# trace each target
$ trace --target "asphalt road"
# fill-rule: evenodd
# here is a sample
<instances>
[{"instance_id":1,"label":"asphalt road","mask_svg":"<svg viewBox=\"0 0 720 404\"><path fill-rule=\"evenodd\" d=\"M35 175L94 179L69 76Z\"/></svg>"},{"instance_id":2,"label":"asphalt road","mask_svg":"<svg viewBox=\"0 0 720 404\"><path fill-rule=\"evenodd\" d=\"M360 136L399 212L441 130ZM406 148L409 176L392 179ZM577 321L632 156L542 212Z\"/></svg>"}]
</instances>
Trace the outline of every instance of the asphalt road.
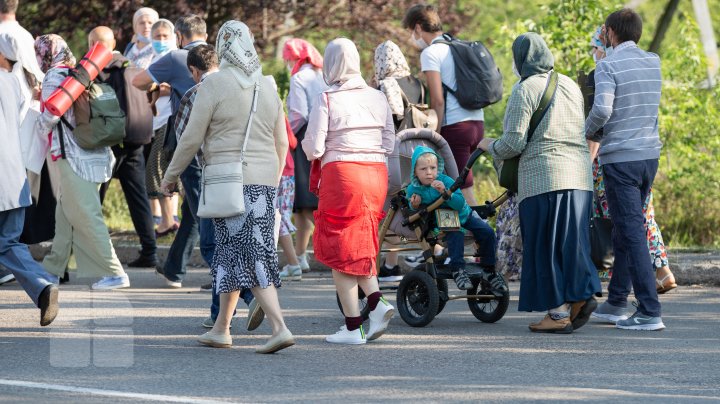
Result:
<instances>
[{"instance_id":1,"label":"asphalt road","mask_svg":"<svg viewBox=\"0 0 720 404\"><path fill-rule=\"evenodd\" d=\"M199 324L208 314L210 296L197 288L207 279L207 269L192 269L183 289L167 290L151 270L130 269L132 288L113 292L93 292L76 280L60 288L60 315L50 327L38 327L39 313L16 283L0 286L0 401L5 402L267 402L290 401L317 402L441 401L524 402L546 401L639 402L720 402L720 287L685 287L662 297L666 330L658 332L623 331L592 321L572 335L538 335L528 332L527 324L542 317L540 313L517 313L518 283L512 284L513 300L505 317L496 324L483 324L473 317L464 301L452 301L431 324L423 328L410 328L396 315L386 336L364 346L341 346L324 343L323 336L336 331L343 321L335 303L333 286L327 272L308 276L301 282L288 282L281 290L281 302L289 326L299 344L274 355L257 355L252 349L266 340L270 328L265 324L251 334L245 331L246 306L241 306L233 324L233 349L203 348L194 339L205 331ZM391 302L395 301L394 293L386 294Z\"/></svg>"}]
</instances>

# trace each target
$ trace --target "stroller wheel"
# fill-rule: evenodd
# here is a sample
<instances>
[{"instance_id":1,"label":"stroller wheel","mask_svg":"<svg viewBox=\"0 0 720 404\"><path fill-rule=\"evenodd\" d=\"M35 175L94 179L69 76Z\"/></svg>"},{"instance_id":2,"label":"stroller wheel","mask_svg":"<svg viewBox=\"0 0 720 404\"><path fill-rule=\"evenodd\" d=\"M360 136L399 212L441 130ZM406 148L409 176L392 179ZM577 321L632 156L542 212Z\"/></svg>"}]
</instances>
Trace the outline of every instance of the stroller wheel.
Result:
<instances>
[{"instance_id":1,"label":"stroller wheel","mask_svg":"<svg viewBox=\"0 0 720 404\"><path fill-rule=\"evenodd\" d=\"M438 289L435 280L430 275L423 271L418 270L414 270L405 275L399 286L397 293L397 302L398 310L403 320L409 325L415 327L422 327L430 323L438 313L439 299Z\"/></svg>"},{"instance_id":2,"label":"stroller wheel","mask_svg":"<svg viewBox=\"0 0 720 404\"><path fill-rule=\"evenodd\" d=\"M447 280L445 279L437 278L436 281L438 289L439 295L439 302L438 307L437 314L440 314L448 301L448 297L449 293Z\"/></svg>"},{"instance_id":3,"label":"stroller wheel","mask_svg":"<svg viewBox=\"0 0 720 404\"><path fill-rule=\"evenodd\" d=\"M363 320L367 320L369 316L370 311L365 294L362 289L358 287L358 294L360 314L362 316ZM336 291L336 300L340 311L344 314L341 302L339 296Z\"/></svg>"},{"instance_id":4,"label":"stroller wheel","mask_svg":"<svg viewBox=\"0 0 720 404\"><path fill-rule=\"evenodd\" d=\"M468 305L473 315L479 320L486 323L492 323L496 322L502 318L506 312L509 306L510 297L509 292L502 295L502 297L496 297L488 299L468 299ZM473 280L473 288L467 291L467 295L492 295L490 284L484 281L477 280Z\"/></svg>"}]
</instances>

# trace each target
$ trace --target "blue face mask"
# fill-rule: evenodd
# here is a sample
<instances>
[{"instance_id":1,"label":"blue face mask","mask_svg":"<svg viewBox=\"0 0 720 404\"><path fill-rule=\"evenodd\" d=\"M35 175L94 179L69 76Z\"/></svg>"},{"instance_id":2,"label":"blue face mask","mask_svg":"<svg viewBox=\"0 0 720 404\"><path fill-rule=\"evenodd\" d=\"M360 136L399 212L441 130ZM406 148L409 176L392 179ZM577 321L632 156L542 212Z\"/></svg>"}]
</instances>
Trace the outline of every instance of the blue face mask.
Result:
<instances>
[{"instance_id":1,"label":"blue face mask","mask_svg":"<svg viewBox=\"0 0 720 404\"><path fill-rule=\"evenodd\" d=\"M151 39L142 35L143 34L136 34L136 38L139 42L146 43L150 43L151 41Z\"/></svg>"},{"instance_id":2,"label":"blue face mask","mask_svg":"<svg viewBox=\"0 0 720 404\"><path fill-rule=\"evenodd\" d=\"M152 42L152 46L154 50L157 54L161 54L165 52L169 49L170 45L170 41L153 40Z\"/></svg>"}]
</instances>

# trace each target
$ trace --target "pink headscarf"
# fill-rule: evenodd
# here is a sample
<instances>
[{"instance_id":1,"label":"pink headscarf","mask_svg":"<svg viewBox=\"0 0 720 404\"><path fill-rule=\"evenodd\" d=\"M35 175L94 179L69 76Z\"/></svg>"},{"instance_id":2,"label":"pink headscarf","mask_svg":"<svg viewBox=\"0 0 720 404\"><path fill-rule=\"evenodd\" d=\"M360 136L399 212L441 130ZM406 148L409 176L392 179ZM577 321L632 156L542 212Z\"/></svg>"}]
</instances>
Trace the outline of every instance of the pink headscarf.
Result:
<instances>
[{"instance_id":1,"label":"pink headscarf","mask_svg":"<svg viewBox=\"0 0 720 404\"><path fill-rule=\"evenodd\" d=\"M283 51L283 59L287 61L296 61L294 66L291 72L291 76L297 73L304 64L308 63L319 69L323 67L323 58L317 49L310 43L302 39L297 38L293 38L286 41Z\"/></svg>"}]
</instances>

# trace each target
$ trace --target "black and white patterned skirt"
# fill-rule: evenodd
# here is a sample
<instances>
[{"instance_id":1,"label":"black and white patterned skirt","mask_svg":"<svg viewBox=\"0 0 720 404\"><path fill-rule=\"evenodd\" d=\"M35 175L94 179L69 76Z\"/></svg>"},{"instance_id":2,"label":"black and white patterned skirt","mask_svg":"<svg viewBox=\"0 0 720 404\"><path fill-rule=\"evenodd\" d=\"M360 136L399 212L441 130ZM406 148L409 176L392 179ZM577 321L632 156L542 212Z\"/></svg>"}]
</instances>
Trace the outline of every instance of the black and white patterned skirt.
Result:
<instances>
[{"instance_id":1,"label":"black and white patterned skirt","mask_svg":"<svg viewBox=\"0 0 720 404\"><path fill-rule=\"evenodd\" d=\"M211 272L213 276L213 287L217 293L227 293L257 286L265 288L272 284L276 287L282 286L279 275L277 250L274 236L276 187L256 185L244 185L243 189L246 213L235 217L214 219L216 245Z\"/></svg>"}]
</instances>

